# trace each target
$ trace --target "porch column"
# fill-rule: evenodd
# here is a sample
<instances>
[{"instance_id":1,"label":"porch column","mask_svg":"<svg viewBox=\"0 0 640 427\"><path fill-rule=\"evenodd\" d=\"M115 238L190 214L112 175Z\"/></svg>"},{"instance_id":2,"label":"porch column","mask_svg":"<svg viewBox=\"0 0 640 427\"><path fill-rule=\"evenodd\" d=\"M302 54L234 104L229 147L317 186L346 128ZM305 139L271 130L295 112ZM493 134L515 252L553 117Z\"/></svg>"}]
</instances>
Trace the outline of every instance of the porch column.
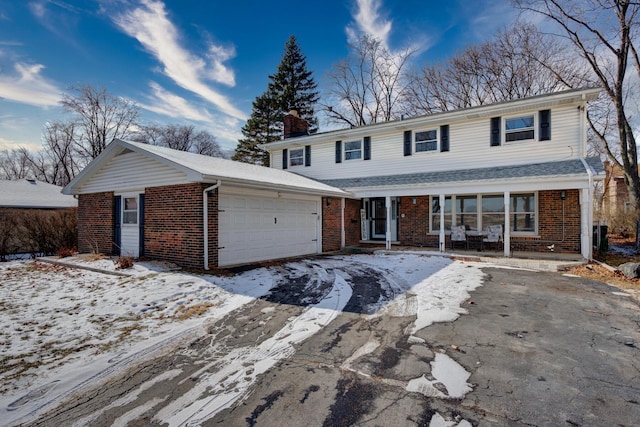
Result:
<instances>
[{"instance_id":1,"label":"porch column","mask_svg":"<svg viewBox=\"0 0 640 427\"><path fill-rule=\"evenodd\" d=\"M390 195L385 197L386 219L386 230L385 237L386 249L389 250L391 249L391 215L392 211L391 204L391 199Z\"/></svg>"},{"instance_id":2,"label":"porch column","mask_svg":"<svg viewBox=\"0 0 640 427\"><path fill-rule=\"evenodd\" d=\"M590 188L584 188L580 190L581 234L581 255L588 260L592 258L592 219L590 213L592 214L592 207L590 210L591 203L590 192Z\"/></svg>"},{"instance_id":3,"label":"porch column","mask_svg":"<svg viewBox=\"0 0 640 427\"><path fill-rule=\"evenodd\" d=\"M440 219L439 242L439 249L442 253L446 251L445 220L445 197L444 193L439 195L440 215Z\"/></svg>"},{"instance_id":4,"label":"porch column","mask_svg":"<svg viewBox=\"0 0 640 427\"><path fill-rule=\"evenodd\" d=\"M510 223L510 192L505 190L504 195L504 211L505 215L504 228L503 240L504 252L504 257L510 257L510 228L511 230Z\"/></svg>"}]
</instances>

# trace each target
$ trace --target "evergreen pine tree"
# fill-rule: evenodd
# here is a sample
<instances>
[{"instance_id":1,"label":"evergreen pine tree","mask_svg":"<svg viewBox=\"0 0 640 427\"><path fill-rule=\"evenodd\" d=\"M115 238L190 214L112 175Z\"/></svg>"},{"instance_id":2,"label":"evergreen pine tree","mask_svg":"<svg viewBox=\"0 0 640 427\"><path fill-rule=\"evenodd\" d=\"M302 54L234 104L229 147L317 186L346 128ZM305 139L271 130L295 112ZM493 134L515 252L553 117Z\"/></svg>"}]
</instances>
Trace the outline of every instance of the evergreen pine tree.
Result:
<instances>
[{"instance_id":1,"label":"evergreen pine tree","mask_svg":"<svg viewBox=\"0 0 640 427\"><path fill-rule=\"evenodd\" d=\"M279 108L280 120L292 109L297 110L301 118L305 119L309 125L310 134L317 131L317 121L314 108L318 100L317 84L312 77L312 72L307 70L306 57L300 50L295 36L291 35L287 41L281 61L275 74L269 76L270 82L269 89L273 94Z\"/></svg>"},{"instance_id":2,"label":"evergreen pine tree","mask_svg":"<svg viewBox=\"0 0 640 427\"><path fill-rule=\"evenodd\" d=\"M258 97L252 104L252 112L250 117L241 131L245 138L239 140L235 153L231 159L234 160L254 164L269 166L269 154L257 145L267 143L279 140L282 133L280 123L278 120L279 115L275 101L271 94L267 91Z\"/></svg>"},{"instance_id":3,"label":"evergreen pine tree","mask_svg":"<svg viewBox=\"0 0 640 427\"><path fill-rule=\"evenodd\" d=\"M233 160L256 164L269 165L268 153L257 146L281 139L283 132L283 118L292 109L297 110L300 116L308 122L310 134L317 131L317 121L314 108L318 98L317 84L312 77L312 72L307 70L306 57L300 50L295 36L291 35L286 43L282 58L275 74L269 76L270 81L266 92L256 98L252 105L252 113L242 130L243 138L239 140Z\"/></svg>"}]
</instances>

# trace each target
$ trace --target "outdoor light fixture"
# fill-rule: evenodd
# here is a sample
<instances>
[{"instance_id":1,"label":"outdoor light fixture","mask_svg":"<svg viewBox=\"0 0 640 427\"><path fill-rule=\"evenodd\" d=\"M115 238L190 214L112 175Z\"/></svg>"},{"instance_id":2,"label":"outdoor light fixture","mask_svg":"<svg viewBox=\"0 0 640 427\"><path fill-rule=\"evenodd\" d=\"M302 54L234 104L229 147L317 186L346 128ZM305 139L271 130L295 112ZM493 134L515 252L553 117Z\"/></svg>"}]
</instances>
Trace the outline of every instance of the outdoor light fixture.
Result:
<instances>
[{"instance_id":1,"label":"outdoor light fixture","mask_svg":"<svg viewBox=\"0 0 640 427\"><path fill-rule=\"evenodd\" d=\"M332 199L331 198L327 198L326 201L326 205L329 206L331 205L332 201Z\"/></svg>"},{"instance_id":2,"label":"outdoor light fixture","mask_svg":"<svg viewBox=\"0 0 640 427\"><path fill-rule=\"evenodd\" d=\"M566 193L565 191L561 191L561 199L563 202L566 198Z\"/></svg>"},{"instance_id":3,"label":"outdoor light fixture","mask_svg":"<svg viewBox=\"0 0 640 427\"><path fill-rule=\"evenodd\" d=\"M412 202L414 205L418 202L417 201L416 197L414 197L412 198Z\"/></svg>"}]
</instances>

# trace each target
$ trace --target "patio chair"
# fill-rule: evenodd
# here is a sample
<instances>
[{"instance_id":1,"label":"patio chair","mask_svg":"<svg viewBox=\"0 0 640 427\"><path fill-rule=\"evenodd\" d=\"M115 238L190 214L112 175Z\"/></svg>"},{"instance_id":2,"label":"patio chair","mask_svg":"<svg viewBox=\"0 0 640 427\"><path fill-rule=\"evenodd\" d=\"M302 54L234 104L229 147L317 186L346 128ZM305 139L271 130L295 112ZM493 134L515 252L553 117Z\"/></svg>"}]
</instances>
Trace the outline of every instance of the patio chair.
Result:
<instances>
[{"instance_id":1,"label":"patio chair","mask_svg":"<svg viewBox=\"0 0 640 427\"><path fill-rule=\"evenodd\" d=\"M486 228L487 236L483 238L483 246L487 245L487 244L496 246L496 251L499 250L502 243L503 242L502 237L502 225L493 225Z\"/></svg>"},{"instance_id":2,"label":"patio chair","mask_svg":"<svg viewBox=\"0 0 640 427\"><path fill-rule=\"evenodd\" d=\"M459 226L453 226L451 229L451 239L450 237L451 245L452 250L455 242L463 242L465 246L465 249L468 249L468 242L466 232L466 227L463 225Z\"/></svg>"}]
</instances>

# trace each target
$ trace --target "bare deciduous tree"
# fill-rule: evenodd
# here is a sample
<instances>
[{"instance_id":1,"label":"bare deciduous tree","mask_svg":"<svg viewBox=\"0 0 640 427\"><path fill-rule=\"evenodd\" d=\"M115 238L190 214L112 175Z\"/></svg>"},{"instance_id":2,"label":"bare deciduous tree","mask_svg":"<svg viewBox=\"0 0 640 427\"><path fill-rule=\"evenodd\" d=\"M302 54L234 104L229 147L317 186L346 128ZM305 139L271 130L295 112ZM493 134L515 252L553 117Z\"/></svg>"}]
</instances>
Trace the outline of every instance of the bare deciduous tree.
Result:
<instances>
[{"instance_id":1,"label":"bare deciduous tree","mask_svg":"<svg viewBox=\"0 0 640 427\"><path fill-rule=\"evenodd\" d=\"M148 143L152 145L162 146L178 150L196 153L214 157L225 157L214 136L205 131L196 131L193 125L180 125L170 124L164 126L152 125L140 127L138 131L132 136L133 140L140 142Z\"/></svg>"},{"instance_id":2,"label":"bare deciduous tree","mask_svg":"<svg viewBox=\"0 0 640 427\"><path fill-rule=\"evenodd\" d=\"M19 149L6 150L0 151L0 178L4 179L13 180L28 178L31 174L31 164L28 157L24 155L27 150Z\"/></svg>"},{"instance_id":3,"label":"bare deciduous tree","mask_svg":"<svg viewBox=\"0 0 640 427\"><path fill-rule=\"evenodd\" d=\"M638 155L635 134L639 128L632 123L633 109L637 110L638 82L640 78L640 59L637 46L640 28L640 2L625 0L585 0L578 2L567 0L513 0L516 5L524 11L543 16L558 29L557 37L569 40L577 53L586 63L598 85L603 87L610 114L603 114L601 109L596 116L589 111L588 118L592 132L600 141L609 158L623 170L626 181L637 204L640 199L640 176L638 172ZM556 69L551 63L549 69Z\"/></svg>"},{"instance_id":4,"label":"bare deciduous tree","mask_svg":"<svg viewBox=\"0 0 640 427\"><path fill-rule=\"evenodd\" d=\"M555 39L539 32L535 26L522 22L518 22L498 33L490 40L480 45L473 45L451 57L442 64L428 65L416 72L410 73L408 86L403 99L404 113L410 115L429 114L437 112L454 110L552 92L570 87L577 81L584 81L584 75L563 52L563 45Z\"/></svg>"},{"instance_id":5,"label":"bare deciduous tree","mask_svg":"<svg viewBox=\"0 0 640 427\"><path fill-rule=\"evenodd\" d=\"M118 138L126 139L129 135L139 116L139 109L133 102L124 98L110 95L105 88L95 88L89 85L69 87L71 94L64 94L61 104L65 111L73 114L76 133L76 150L79 156L89 161L97 157L109 143Z\"/></svg>"},{"instance_id":6,"label":"bare deciduous tree","mask_svg":"<svg viewBox=\"0 0 640 427\"><path fill-rule=\"evenodd\" d=\"M408 49L397 52L392 52L382 44L380 40L366 35L360 37L356 43L351 46L351 52L348 58L335 65L329 76L329 88L322 106L329 120L333 122L346 124L352 127L361 126L367 124L392 120L400 115L400 102L405 86L404 71L413 52Z\"/></svg>"}]
</instances>

